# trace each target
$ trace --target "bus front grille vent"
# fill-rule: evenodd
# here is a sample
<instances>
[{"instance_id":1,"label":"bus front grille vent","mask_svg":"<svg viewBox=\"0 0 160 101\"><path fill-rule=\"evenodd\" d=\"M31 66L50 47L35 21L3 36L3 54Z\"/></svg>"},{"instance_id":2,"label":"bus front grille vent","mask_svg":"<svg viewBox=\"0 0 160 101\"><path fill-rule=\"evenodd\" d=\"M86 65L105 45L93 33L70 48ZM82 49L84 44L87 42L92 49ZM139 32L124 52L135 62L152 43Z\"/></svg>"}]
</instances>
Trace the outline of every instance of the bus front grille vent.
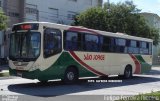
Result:
<instances>
[{"instance_id":1,"label":"bus front grille vent","mask_svg":"<svg viewBox=\"0 0 160 101\"><path fill-rule=\"evenodd\" d=\"M27 66L29 64L26 62L14 62L12 63L16 66Z\"/></svg>"}]
</instances>

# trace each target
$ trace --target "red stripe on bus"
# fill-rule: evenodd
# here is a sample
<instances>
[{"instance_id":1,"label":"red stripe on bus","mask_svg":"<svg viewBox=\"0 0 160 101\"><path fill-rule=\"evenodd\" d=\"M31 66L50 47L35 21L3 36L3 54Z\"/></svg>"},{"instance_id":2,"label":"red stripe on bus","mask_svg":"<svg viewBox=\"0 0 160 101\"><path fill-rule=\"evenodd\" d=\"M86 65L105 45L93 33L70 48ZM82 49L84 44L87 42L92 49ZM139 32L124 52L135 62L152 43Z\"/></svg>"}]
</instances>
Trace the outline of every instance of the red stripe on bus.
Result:
<instances>
[{"instance_id":1,"label":"red stripe on bus","mask_svg":"<svg viewBox=\"0 0 160 101\"><path fill-rule=\"evenodd\" d=\"M136 69L134 73L136 74L140 74L140 72L141 66L140 68L141 64L140 63L134 55L130 54L129 53L130 56L133 60L136 66Z\"/></svg>"},{"instance_id":2,"label":"red stripe on bus","mask_svg":"<svg viewBox=\"0 0 160 101\"><path fill-rule=\"evenodd\" d=\"M107 75L100 72L91 67L82 61L73 51L69 51L70 53L79 63L92 72L97 75L98 74L100 76L107 76Z\"/></svg>"},{"instance_id":3,"label":"red stripe on bus","mask_svg":"<svg viewBox=\"0 0 160 101\"><path fill-rule=\"evenodd\" d=\"M74 27L69 28L70 31L75 31L82 32L86 32L94 34L99 34L97 32L87 29L78 28Z\"/></svg>"}]
</instances>

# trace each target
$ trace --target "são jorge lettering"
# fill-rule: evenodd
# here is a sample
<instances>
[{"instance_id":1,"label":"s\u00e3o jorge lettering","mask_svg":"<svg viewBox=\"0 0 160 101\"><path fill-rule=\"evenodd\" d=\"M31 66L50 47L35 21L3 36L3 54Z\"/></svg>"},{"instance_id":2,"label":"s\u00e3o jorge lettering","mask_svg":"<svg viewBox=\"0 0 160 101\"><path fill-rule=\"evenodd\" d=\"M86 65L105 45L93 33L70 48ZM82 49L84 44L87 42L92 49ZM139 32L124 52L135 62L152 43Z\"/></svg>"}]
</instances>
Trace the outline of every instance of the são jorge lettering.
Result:
<instances>
[{"instance_id":1,"label":"s\u00e3o jorge lettering","mask_svg":"<svg viewBox=\"0 0 160 101\"><path fill-rule=\"evenodd\" d=\"M105 60L105 55L95 54L97 55L90 54L86 53L88 54L84 54L84 60L100 60L98 61L102 60Z\"/></svg>"}]
</instances>

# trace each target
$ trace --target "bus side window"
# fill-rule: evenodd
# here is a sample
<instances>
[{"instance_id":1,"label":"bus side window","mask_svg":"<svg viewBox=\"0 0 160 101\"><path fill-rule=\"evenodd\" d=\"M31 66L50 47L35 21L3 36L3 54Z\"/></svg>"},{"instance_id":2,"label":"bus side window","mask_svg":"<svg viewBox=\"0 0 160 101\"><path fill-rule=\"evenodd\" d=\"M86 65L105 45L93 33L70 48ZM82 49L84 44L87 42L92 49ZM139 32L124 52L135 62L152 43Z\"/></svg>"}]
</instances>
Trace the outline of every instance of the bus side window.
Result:
<instances>
[{"instance_id":1,"label":"bus side window","mask_svg":"<svg viewBox=\"0 0 160 101\"><path fill-rule=\"evenodd\" d=\"M104 52L103 49L104 51L103 47L103 42L104 44L103 40L104 42L104 38L105 37L101 36L99 38L99 48L100 52Z\"/></svg>"},{"instance_id":2,"label":"bus side window","mask_svg":"<svg viewBox=\"0 0 160 101\"><path fill-rule=\"evenodd\" d=\"M100 37L101 51L104 52L112 52L111 38L106 36L101 36L103 37Z\"/></svg>"},{"instance_id":3,"label":"bus side window","mask_svg":"<svg viewBox=\"0 0 160 101\"><path fill-rule=\"evenodd\" d=\"M78 39L78 33L76 32L66 32L65 34L64 43L65 47L64 45L65 50L78 50L78 41L77 43Z\"/></svg>"},{"instance_id":4,"label":"bus side window","mask_svg":"<svg viewBox=\"0 0 160 101\"><path fill-rule=\"evenodd\" d=\"M125 39L117 38L116 39L116 52L122 53L126 53L127 51L126 47L127 48L125 45L126 45L126 40Z\"/></svg>"},{"instance_id":5,"label":"bus side window","mask_svg":"<svg viewBox=\"0 0 160 101\"><path fill-rule=\"evenodd\" d=\"M149 55L153 54L152 53L152 43L149 43Z\"/></svg>"},{"instance_id":6,"label":"bus side window","mask_svg":"<svg viewBox=\"0 0 160 101\"><path fill-rule=\"evenodd\" d=\"M128 47L128 53L137 54L139 53L139 42L134 40L130 40L130 45Z\"/></svg>"},{"instance_id":7,"label":"bus side window","mask_svg":"<svg viewBox=\"0 0 160 101\"><path fill-rule=\"evenodd\" d=\"M147 54L145 55L149 54L149 44L147 48L147 45L149 43L145 42L141 42L141 46L140 50L141 54Z\"/></svg>"},{"instance_id":8,"label":"bus side window","mask_svg":"<svg viewBox=\"0 0 160 101\"><path fill-rule=\"evenodd\" d=\"M44 57L46 58L56 54L60 52L61 52L62 49L61 44L61 31L57 29L46 28L44 31Z\"/></svg>"},{"instance_id":9,"label":"bus side window","mask_svg":"<svg viewBox=\"0 0 160 101\"><path fill-rule=\"evenodd\" d=\"M86 51L97 52L100 50L98 48L99 40L98 36L89 34L86 34L85 37L85 47Z\"/></svg>"}]
</instances>

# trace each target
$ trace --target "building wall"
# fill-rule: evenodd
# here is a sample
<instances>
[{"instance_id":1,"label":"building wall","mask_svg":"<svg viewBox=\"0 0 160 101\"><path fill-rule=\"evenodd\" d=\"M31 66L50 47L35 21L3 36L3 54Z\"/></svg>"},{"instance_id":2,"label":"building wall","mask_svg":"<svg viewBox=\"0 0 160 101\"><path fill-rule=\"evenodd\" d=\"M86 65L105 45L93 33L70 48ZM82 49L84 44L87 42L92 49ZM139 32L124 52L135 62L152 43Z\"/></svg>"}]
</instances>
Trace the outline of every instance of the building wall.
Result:
<instances>
[{"instance_id":1,"label":"building wall","mask_svg":"<svg viewBox=\"0 0 160 101\"><path fill-rule=\"evenodd\" d=\"M4 58L5 54L4 56L5 53L4 52L4 31L2 30L0 30L0 58ZM4 9L4 0L0 0L0 7L3 11ZM0 62L1 62L1 61L0 60Z\"/></svg>"},{"instance_id":2,"label":"building wall","mask_svg":"<svg viewBox=\"0 0 160 101\"><path fill-rule=\"evenodd\" d=\"M146 19L148 24L150 27L154 27L160 30L159 27L160 29L160 18L157 14L147 13L142 13L142 14L145 18Z\"/></svg>"},{"instance_id":3,"label":"building wall","mask_svg":"<svg viewBox=\"0 0 160 101\"><path fill-rule=\"evenodd\" d=\"M3 0L0 0L0 6L2 9L3 4Z\"/></svg>"},{"instance_id":4,"label":"building wall","mask_svg":"<svg viewBox=\"0 0 160 101\"><path fill-rule=\"evenodd\" d=\"M141 13L142 17L143 15L145 19L146 19L147 23L150 27L153 27L159 30L159 35L160 33L160 18L157 14L149 13ZM159 45L155 46L153 46L153 64L158 65L160 65L160 42Z\"/></svg>"},{"instance_id":5,"label":"building wall","mask_svg":"<svg viewBox=\"0 0 160 101\"><path fill-rule=\"evenodd\" d=\"M25 3L26 10L25 17L25 21L44 21L58 23L67 24L71 24L73 21L75 15L80 13L80 12L84 11L89 8L92 7L99 6L97 5L102 5L102 0L26 0L26 5Z\"/></svg>"},{"instance_id":6,"label":"building wall","mask_svg":"<svg viewBox=\"0 0 160 101\"><path fill-rule=\"evenodd\" d=\"M0 31L0 58L2 58L4 53L3 52L3 39L4 35L3 31Z\"/></svg>"},{"instance_id":7,"label":"building wall","mask_svg":"<svg viewBox=\"0 0 160 101\"><path fill-rule=\"evenodd\" d=\"M14 25L12 24L18 23L22 21L23 21L22 14L25 14L23 13L22 12L22 8L19 8L23 6L22 5L24 6L24 0L0 0L1 1L0 3L4 13L8 18L7 28L8 27L6 30L1 31L0 40L0 58L6 58L8 56L9 52L9 35L11 28ZM24 13L24 10L23 11Z\"/></svg>"},{"instance_id":8,"label":"building wall","mask_svg":"<svg viewBox=\"0 0 160 101\"><path fill-rule=\"evenodd\" d=\"M44 21L58 23L67 24L71 24L73 21L73 17L83 11L91 7L100 6L102 6L103 0L0 0L0 2L5 13L8 17L8 27L11 28L13 24L26 21Z\"/></svg>"},{"instance_id":9,"label":"building wall","mask_svg":"<svg viewBox=\"0 0 160 101\"><path fill-rule=\"evenodd\" d=\"M4 0L4 8L3 6L5 14L8 16L8 27L11 28L13 24L18 23L24 20L23 19L22 17L23 15L22 14L24 13L21 13L25 10L22 11L22 7L21 9L22 6L20 5L25 5L21 3L24 3L24 0Z\"/></svg>"}]
</instances>

